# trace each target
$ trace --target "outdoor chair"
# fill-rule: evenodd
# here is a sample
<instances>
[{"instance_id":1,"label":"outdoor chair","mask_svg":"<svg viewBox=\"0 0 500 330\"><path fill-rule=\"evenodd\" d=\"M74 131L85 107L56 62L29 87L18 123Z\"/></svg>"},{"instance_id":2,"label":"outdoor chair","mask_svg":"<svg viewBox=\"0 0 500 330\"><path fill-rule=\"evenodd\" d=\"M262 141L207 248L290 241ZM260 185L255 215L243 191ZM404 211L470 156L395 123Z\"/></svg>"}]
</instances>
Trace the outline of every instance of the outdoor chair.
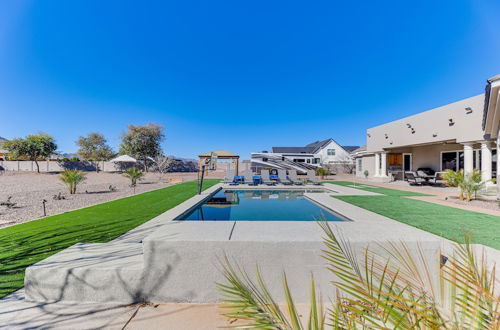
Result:
<instances>
[{"instance_id":1,"label":"outdoor chair","mask_svg":"<svg viewBox=\"0 0 500 330\"><path fill-rule=\"evenodd\" d=\"M436 172L432 178L429 178L428 183L432 185L439 186L440 186L446 183L446 181L444 177L444 172Z\"/></svg>"},{"instance_id":2,"label":"outdoor chair","mask_svg":"<svg viewBox=\"0 0 500 330\"><path fill-rule=\"evenodd\" d=\"M248 170L244 172L244 183L252 186L255 185L254 182L253 177L253 173L250 171Z\"/></svg>"},{"instance_id":3,"label":"outdoor chair","mask_svg":"<svg viewBox=\"0 0 500 330\"><path fill-rule=\"evenodd\" d=\"M226 174L226 175L224 179L224 183L229 184L234 183L234 175L230 174L230 172L229 170Z\"/></svg>"},{"instance_id":4,"label":"outdoor chair","mask_svg":"<svg viewBox=\"0 0 500 330\"><path fill-rule=\"evenodd\" d=\"M289 179L293 184L298 185L303 185L303 182L302 182L298 179L296 170L289 170Z\"/></svg>"},{"instance_id":5,"label":"outdoor chair","mask_svg":"<svg viewBox=\"0 0 500 330\"><path fill-rule=\"evenodd\" d=\"M273 186L275 185L275 181L272 181L269 176L269 170L262 169L261 172L262 183L267 185L269 186Z\"/></svg>"},{"instance_id":6,"label":"outdoor chair","mask_svg":"<svg viewBox=\"0 0 500 330\"><path fill-rule=\"evenodd\" d=\"M288 179L286 174L286 170L280 169L278 171L278 178L279 182L285 185L290 185L292 184L289 179Z\"/></svg>"},{"instance_id":7,"label":"outdoor chair","mask_svg":"<svg viewBox=\"0 0 500 330\"><path fill-rule=\"evenodd\" d=\"M417 169L416 174L418 177L426 179L426 178L430 178L432 176L428 174L422 170L418 170Z\"/></svg>"},{"instance_id":8,"label":"outdoor chair","mask_svg":"<svg viewBox=\"0 0 500 330\"><path fill-rule=\"evenodd\" d=\"M320 185L322 184L318 179L314 170L308 170L307 173L306 180L310 182L315 185Z\"/></svg>"},{"instance_id":9,"label":"outdoor chair","mask_svg":"<svg viewBox=\"0 0 500 330\"><path fill-rule=\"evenodd\" d=\"M427 183L425 179L420 177L414 172L408 171L409 172L405 172L405 177L409 184L412 185L422 185L423 183Z\"/></svg>"}]
</instances>

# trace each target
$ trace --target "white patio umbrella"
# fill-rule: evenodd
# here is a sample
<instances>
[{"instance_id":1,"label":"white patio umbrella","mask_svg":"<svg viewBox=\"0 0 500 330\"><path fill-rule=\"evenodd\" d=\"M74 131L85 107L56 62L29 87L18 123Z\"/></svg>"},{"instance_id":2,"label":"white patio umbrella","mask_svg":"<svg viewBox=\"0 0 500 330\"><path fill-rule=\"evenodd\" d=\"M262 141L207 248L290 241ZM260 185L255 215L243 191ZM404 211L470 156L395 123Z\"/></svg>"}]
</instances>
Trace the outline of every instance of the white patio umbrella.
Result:
<instances>
[{"instance_id":1,"label":"white patio umbrella","mask_svg":"<svg viewBox=\"0 0 500 330\"><path fill-rule=\"evenodd\" d=\"M126 155L122 155L110 160L110 162L116 162L114 163L125 162L136 162L138 161L134 158L130 156Z\"/></svg>"}]
</instances>

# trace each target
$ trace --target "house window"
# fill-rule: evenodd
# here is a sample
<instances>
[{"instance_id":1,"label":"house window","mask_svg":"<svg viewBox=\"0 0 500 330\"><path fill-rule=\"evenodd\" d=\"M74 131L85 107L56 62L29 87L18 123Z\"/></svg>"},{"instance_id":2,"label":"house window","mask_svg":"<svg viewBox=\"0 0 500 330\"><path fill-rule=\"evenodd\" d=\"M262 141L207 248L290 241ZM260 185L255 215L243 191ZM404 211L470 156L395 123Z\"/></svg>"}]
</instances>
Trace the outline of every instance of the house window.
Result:
<instances>
[{"instance_id":1,"label":"house window","mask_svg":"<svg viewBox=\"0 0 500 330\"><path fill-rule=\"evenodd\" d=\"M464 152L462 151L453 151L451 152L442 152L441 157L441 170L443 171L448 169L452 170L457 171L464 168Z\"/></svg>"},{"instance_id":2,"label":"house window","mask_svg":"<svg viewBox=\"0 0 500 330\"><path fill-rule=\"evenodd\" d=\"M307 159L307 163L311 163L311 160L309 159Z\"/></svg>"},{"instance_id":3,"label":"house window","mask_svg":"<svg viewBox=\"0 0 500 330\"><path fill-rule=\"evenodd\" d=\"M313 164L319 164L320 162L320 158L313 158Z\"/></svg>"},{"instance_id":4,"label":"house window","mask_svg":"<svg viewBox=\"0 0 500 330\"><path fill-rule=\"evenodd\" d=\"M358 162L358 172L362 172L362 160L363 159L359 158L357 164Z\"/></svg>"},{"instance_id":5,"label":"house window","mask_svg":"<svg viewBox=\"0 0 500 330\"><path fill-rule=\"evenodd\" d=\"M336 150L334 149L327 149L327 154L330 156L335 156L336 152Z\"/></svg>"}]
</instances>

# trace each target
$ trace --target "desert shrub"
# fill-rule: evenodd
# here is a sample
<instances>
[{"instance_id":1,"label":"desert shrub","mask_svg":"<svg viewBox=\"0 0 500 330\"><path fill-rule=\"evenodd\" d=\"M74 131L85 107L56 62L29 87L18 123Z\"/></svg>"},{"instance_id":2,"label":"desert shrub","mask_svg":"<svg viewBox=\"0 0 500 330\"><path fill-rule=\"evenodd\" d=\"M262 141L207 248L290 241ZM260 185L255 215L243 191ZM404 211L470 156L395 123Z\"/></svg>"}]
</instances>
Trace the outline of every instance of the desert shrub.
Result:
<instances>
[{"instance_id":1,"label":"desert shrub","mask_svg":"<svg viewBox=\"0 0 500 330\"><path fill-rule=\"evenodd\" d=\"M60 180L66 184L68 188L70 194L75 194L76 192L77 186L81 183L86 180L86 176L85 172L78 170L72 169L74 170L66 170L60 173Z\"/></svg>"},{"instance_id":2,"label":"desert shrub","mask_svg":"<svg viewBox=\"0 0 500 330\"><path fill-rule=\"evenodd\" d=\"M6 200L2 202L0 202L0 206L5 206L9 209L13 208L15 207L17 203L12 202L12 196L8 196Z\"/></svg>"}]
</instances>

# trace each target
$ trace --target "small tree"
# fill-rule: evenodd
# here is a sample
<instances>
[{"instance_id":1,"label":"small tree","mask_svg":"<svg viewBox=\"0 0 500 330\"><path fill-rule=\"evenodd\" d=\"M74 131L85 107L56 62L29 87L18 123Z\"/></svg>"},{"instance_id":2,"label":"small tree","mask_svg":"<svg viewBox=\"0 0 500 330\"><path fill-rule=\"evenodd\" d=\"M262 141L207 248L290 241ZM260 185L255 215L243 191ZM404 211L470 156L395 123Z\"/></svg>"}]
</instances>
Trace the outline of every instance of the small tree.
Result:
<instances>
[{"instance_id":1,"label":"small tree","mask_svg":"<svg viewBox=\"0 0 500 330\"><path fill-rule=\"evenodd\" d=\"M37 169L37 173L40 173L38 159L46 159L52 155L57 149L57 146L53 137L45 133L39 133L36 135L29 135L25 138L18 138L4 143L3 147L9 151L15 158L24 157L30 158L35 162Z\"/></svg>"},{"instance_id":2,"label":"small tree","mask_svg":"<svg viewBox=\"0 0 500 330\"><path fill-rule=\"evenodd\" d=\"M459 200L463 200L464 196L463 192L463 188L462 184L464 180L464 174L463 170L455 171L449 169L444 171L443 177L446 181L446 184L451 187L459 187L460 191L459 192Z\"/></svg>"},{"instance_id":3,"label":"small tree","mask_svg":"<svg viewBox=\"0 0 500 330\"><path fill-rule=\"evenodd\" d=\"M75 194L77 186L82 182L86 180L86 176L84 172L79 170L74 169L72 170L68 170L61 172L60 180L66 184L68 188L70 194Z\"/></svg>"},{"instance_id":4,"label":"small tree","mask_svg":"<svg viewBox=\"0 0 500 330\"><path fill-rule=\"evenodd\" d=\"M148 156L153 158L162 153L160 145L164 138L163 130L163 126L151 123L143 126L128 125L128 132L122 134L122 142L120 146L120 154L127 154L133 157L143 160L146 173L148 169L147 164Z\"/></svg>"},{"instance_id":5,"label":"small tree","mask_svg":"<svg viewBox=\"0 0 500 330\"><path fill-rule=\"evenodd\" d=\"M316 169L316 175L321 177L321 179L323 179L330 174L330 171L326 168L321 167Z\"/></svg>"},{"instance_id":6,"label":"small tree","mask_svg":"<svg viewBox=\"0 0 500 330\"><path fill-rule=\"evenodd\" d=\"M114 154L111 148L107 145L107 141L104 136L100 133L93 132L87 135L86 137L80 136L76 143L80 148L76 153L84 160L95 162L94 164L97 172L99 171L99 161L108 160L112 158Z\"/></svg>"},{"instance_id":7,"label":"small tree","mask_svg":"<svg viewBox=\"0 0 500 330\"><path fill-rule=\"evenodd\" d=\"M132 167L124 171L123 175L128 178L130 179L132 188L133 187L135 187L137 183L137 181L141 180L144 175L144 172L138 168L136 167Z\"/></svg>"},{"instance_id":8,"label":"small tree","mask_svg":"<svg viewBox=\"0 0 500 330\"><path fill-rule=\"evenodd\" d=\"M468 202L472 199L472 195L476 195L477 191L478 191L484 187L485 182L481 182L481 172L475 169L472 173L468 173L464 175L463 179L460 183L459 186L460 188L465 194L466 201Z\"/></svg>"},{"instance_id":9,"label":"small tree","mask_svg":"<svg viewBox=\"0 0 500 330\"><path fill-rule=\"evenodd\" d=\"M159 176L159 180L161 180L164 174L168 172L175 160L171 157L166 156L162 154L158 154L154 159L154 169L158 172Z\"/></svg>"}]
</instances>

